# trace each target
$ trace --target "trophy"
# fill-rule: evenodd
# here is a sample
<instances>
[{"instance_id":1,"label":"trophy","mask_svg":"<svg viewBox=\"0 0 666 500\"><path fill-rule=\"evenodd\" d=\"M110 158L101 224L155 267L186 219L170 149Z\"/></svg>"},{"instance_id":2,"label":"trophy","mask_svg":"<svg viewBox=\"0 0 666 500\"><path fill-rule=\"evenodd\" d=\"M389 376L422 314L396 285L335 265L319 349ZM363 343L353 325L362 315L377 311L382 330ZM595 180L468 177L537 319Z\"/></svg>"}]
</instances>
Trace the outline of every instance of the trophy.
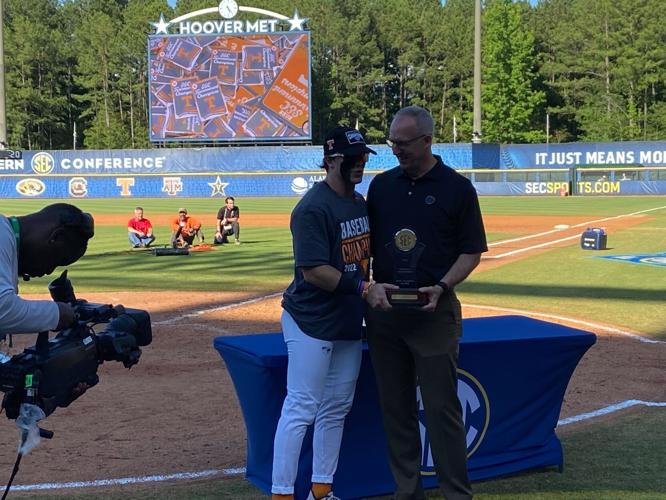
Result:
<instances>
[{"instance_id":1,"label":"trophy","mask_svg":"<svg viewBox=\"0 0 666 500\"><path fill-rule=\"evenodd\" d=\"M428 300L426 295L418 291L417 278L417 263L425 247L423 243L419 242L415 232L410 229L403 228L396 233L392 242L388 242L385 246L393 258L394 266L394 283L400 287L398 290L386 290L388 300L393 307L420 307L426 304Z\"/></svg>"}]
</instances>

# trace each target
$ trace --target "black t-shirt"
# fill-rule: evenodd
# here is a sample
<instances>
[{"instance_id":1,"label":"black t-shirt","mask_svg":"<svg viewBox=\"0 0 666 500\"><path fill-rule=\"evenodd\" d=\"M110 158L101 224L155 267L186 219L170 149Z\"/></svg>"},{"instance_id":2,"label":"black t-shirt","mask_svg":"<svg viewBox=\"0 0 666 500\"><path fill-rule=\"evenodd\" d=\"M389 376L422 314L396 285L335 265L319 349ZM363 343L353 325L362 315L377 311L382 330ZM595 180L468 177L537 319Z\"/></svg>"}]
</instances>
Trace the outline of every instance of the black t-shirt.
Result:
<instances>
[{"instance_id":1,"label":"black t-shirt","mask_svg":"<svg viewBox=\"0 0 666 500\"><path fill-rule=\"evenodd\" d=\"M366 203L362 196L356 192L353 199L341 197L324 181L315 184L299 202L292 212L290 226L292 232L295 266L294 279L283 295L283 307L294 319L301 330L312 337L324 340L355 340L361 338L364 303L359 294L344 294L337 292L328 292L305 281L300 267L329 265L358 279L367 279L370 250L370 237Z\"/></svg>"},{"instance_id":2,"label":"black t-shirt","mask_svg":"<svg viewBox=\"0 0 666 500\"><path fill-rule=\"evenodd\" d=\"M222 220L226 218L235 218L239 217L239 207L235 205L232 209L228 209L226 206L222 206L224 207L220 208L217 214L217 218L218 220Z\"/></svg>"},{"instance_id":3,"label":"black t-shirt","mask_svg":"<svg viewBox=\"0 0 666 500\"><path fill-rule=\"evenodd\" d=\"M418 286L430 286L440 281L461 254L474 254L487 251L486 238L476 191L469 180L444 164L440 157L436 155L437 163L426 175L413 180L397 167L376 176L370 184L367 198L371 229L373 279L378 282L394 283L394 260L390 244L400 229L410 229L416 233L417 241L425 245L418 261L417 270Z\"/></svg>"}]
</instances>

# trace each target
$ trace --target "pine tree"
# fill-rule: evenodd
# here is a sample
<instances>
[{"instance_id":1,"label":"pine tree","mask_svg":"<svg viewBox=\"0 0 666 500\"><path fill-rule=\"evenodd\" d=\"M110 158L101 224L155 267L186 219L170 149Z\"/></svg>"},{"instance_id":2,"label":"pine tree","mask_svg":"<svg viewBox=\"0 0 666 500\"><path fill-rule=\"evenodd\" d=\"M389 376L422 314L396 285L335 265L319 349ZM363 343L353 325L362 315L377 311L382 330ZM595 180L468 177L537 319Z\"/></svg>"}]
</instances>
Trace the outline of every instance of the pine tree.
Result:
<instances>
[{"instance_id":1,"label":"pine tree","mask_svg":"<svg viewBox=\"0 0 666 500\"><path fill-rule=\"evenodd\" d=\"M515 4L510 0L490 0L484 13L483 50L483 79L482 96L484 121L483 134L485 142L538 142L543 140L544 136L543 132L535 128L535 115L544 101L544 93L534 89L536 85L536 59L533 51L534 43L534 36L522 22L519 4Z\"/></svg>"}]
</instances>

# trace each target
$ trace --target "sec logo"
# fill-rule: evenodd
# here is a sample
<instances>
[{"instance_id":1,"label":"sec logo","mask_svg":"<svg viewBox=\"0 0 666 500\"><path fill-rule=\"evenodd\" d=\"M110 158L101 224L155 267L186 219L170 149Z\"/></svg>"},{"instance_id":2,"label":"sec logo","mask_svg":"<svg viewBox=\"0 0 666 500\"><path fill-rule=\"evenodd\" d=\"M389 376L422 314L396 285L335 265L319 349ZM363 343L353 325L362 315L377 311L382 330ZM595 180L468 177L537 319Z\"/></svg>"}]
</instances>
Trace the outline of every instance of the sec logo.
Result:
<instances>
[{"instance_id":1,"label":"sec logo","mask_svg":"<svg viewBox=\"0 0 666 500\"><path fill-rule=\"evenodd\" d=\"M27 178L19 181L16 185L16 190L20 195L24 196L33 197L41 195L45 190L45 185L40 179Z\"/></svg>"},{"instance_id":2,"label":"sec logo","mask_svg":"<svg viewBox=\"0 0 666 500\"><path fill-rule=\"evenodd\" d=\"M473 455L483 441L490 421L490 407L487 393L479 381L469 373L462 369L458 369L458 381L457 394L461 404L466 436L467 452L468 458ZM426 426L424 407L419 386L417 389L418 413L422 447L421 474L427 476L435 474L430 442Z\"/></svg>"},{"instance_id":3,"label":"sec logo","mask_svg":"<svg viewBox=\"0 0 666 500\"><path fill-rule=\"evenodd\" d=\"M39 152L34 155L31 160L31 166L34 172L39 175L45 175L50 173L53 171L55 164L54 158L51 154L44 152Z\"/></svg>"}]
</instances>

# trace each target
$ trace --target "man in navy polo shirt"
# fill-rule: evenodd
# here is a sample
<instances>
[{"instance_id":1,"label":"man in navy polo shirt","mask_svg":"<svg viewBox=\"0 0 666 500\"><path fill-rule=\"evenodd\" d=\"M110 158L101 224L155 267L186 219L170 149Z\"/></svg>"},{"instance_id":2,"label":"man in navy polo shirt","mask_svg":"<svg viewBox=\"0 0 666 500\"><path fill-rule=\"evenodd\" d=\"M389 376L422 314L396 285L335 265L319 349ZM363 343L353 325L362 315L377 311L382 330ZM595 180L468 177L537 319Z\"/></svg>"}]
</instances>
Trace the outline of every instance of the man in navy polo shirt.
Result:
<instances>
[{"instance_id":1,"label":"man in navy polo shirt","mask_svg":"<svg viewBox=\"0 0 666 500\"><path fill-rule=\"evenodd\" d=\"M433 120L428 111L415 105L400 110L393 119L388 142L400 166L376 176L370 184L367 201L370 220L373 278L376 283L369 288L367 320L369 347L378 387L389 451L389 461L396 484L395 500L421 500L425 498L420 479L422 458L416 399L417 383L424 403L429 441L439 482L447 500L472 499L472 491L466 468L466 439L460 402L457 397L457 377L458 339L462 333L461 306L453 290L480 262L481 253L488 250L476 192L470 181L442 163L441 157L432 154ZM396 285L411 275L414 291L399 293ZM413 304L400 303L395 297L407 297Z\"/></svg>"}]
</instances>

